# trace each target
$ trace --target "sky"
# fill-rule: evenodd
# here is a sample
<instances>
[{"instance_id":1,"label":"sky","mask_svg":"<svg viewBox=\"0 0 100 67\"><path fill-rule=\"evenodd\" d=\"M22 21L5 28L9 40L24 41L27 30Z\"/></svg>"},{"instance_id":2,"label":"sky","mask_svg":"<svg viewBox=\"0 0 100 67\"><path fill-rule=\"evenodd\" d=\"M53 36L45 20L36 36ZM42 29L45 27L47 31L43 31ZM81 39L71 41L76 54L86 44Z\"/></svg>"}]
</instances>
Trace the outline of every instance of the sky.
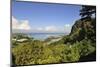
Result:
<instances>
[{"instance_id":1,"label":"sky","mask_svg":"<svg viewBox=\"0 0 100 67\"><path fill-rule=\"evenodd\" d=\"M57 4L43 3L31 2L27 2L13 1L12 4L12 27L13 31L14 31L18 30L16 31L36 32L56 32L69 33L71 30L72 26L75 22L77 20L81 17L79 15L79 11L81 7L82 6L77 5L61 4Z\"/></svg>"}]
</instances>

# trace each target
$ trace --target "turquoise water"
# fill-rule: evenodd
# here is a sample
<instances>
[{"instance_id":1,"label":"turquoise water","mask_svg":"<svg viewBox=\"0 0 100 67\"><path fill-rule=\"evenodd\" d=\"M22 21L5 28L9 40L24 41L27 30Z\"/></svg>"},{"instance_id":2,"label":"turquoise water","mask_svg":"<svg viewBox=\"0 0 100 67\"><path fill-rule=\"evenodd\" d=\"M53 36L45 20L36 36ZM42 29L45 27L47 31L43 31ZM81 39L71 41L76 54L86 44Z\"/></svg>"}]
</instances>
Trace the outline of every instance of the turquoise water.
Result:
<instances>
[{"instance_id":1,"label":"turquoise water","mask_svg":"<svg viewBox=\"0 0 100 67\"><path fill-rule=\"evenodd\" d=\"M56 37L66 35L66 33L29 33L27 34L35 39L39 40L43 40L51 36Z\"/></svg>"}]
</instances>

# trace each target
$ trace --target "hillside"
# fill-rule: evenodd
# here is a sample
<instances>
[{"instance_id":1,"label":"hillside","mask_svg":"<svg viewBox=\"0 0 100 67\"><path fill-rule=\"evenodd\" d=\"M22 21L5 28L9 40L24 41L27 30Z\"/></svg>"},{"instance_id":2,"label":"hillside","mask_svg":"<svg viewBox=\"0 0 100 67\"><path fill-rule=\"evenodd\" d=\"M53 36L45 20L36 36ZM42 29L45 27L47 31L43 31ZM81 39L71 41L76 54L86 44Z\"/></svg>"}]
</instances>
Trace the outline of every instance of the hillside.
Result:
<instances>
[{"instance_id":1,"label":"hillside","mask_svg":"<svg viewBox=\"0 0 100 67\"><path fill-rule=\"evenodd\" d=\"M75 23L72 27L71 31L69 35L63 37L63 40L66 40L64 42L65 44L69 42L73 43L77 41L80 41L86 39L87 40L91 40L92 42L96 42L96 23L94 18L92 18L92 19L87 21L83 21L79 20L75 22Z\"/></svg>"}]
</instances>

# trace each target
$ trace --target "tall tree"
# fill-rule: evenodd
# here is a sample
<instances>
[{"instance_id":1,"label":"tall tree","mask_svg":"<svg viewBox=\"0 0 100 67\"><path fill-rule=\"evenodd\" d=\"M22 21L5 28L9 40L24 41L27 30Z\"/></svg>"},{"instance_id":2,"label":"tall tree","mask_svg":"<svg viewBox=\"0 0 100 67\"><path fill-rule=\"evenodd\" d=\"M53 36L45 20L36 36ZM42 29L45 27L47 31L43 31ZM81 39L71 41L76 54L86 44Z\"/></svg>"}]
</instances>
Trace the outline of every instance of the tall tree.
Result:
<instances>
[{"instance_id":1,"label":"tall tree","mask_svg":"<svg viewBox=\"0 0 100 67\"><path fill-rule=\"evenodd\" d=\"M87 19L91 19L91 17L94 17L95 19L96 15L96 6L87 6L83 5L80 11L80 15L82 20Z\"/></svg>"}]
</instances>

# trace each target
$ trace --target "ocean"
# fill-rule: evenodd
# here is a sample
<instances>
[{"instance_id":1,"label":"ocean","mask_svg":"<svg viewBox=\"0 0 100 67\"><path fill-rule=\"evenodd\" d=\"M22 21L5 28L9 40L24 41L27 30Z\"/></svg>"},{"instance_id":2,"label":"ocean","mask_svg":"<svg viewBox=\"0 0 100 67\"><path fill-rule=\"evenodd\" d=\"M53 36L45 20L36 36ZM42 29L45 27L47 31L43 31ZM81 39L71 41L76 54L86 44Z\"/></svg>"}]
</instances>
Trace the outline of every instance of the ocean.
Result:
<instances>
[{"instance_id":1,"label":"ocean","mask_svg":"<svg viewBox=\"0 0 100 67\"><path fill-rule=\"evenodd\" d=\"M66 35L66 33L30 33L26 34L34 38L35 39L39 40L43 40L49 37L54 36L52 37L57 37Z\"/></svg>"}]
</instances>

